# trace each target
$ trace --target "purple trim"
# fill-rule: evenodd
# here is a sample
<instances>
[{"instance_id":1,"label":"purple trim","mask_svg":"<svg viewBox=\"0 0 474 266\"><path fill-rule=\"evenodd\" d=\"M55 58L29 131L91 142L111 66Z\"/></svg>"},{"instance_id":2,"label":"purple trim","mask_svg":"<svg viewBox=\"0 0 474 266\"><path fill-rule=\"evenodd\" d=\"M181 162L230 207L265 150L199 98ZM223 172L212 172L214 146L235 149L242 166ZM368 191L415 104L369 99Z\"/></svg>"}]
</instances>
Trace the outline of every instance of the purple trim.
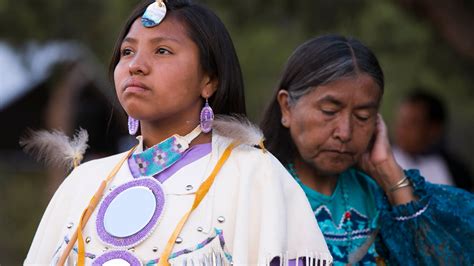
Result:
<instances>
[{"instance_id":1,"label":"purple trim","mask_svg":"<svg viewBox=\"0 0 474 266\"><path fill-rule=\"evenodd\" d=\"M122 259L126 261L132 266L138 266L142 265L140 260L134 256L134 255L129 252L122 250L115 250L117 251L113 251L107 252L98 257L92 263L93 266L100 266L109 261L115 259Z\"/></svg>"},{"instance_id":2,"label":"purple trim","mask_svg":"<svg viewBox=\"0 0 474 266\"><path fill-rule=\"evenodd\" d=\"M165 170L158 174L153 176L160 182L163 183L170 177L182 168L187 165L207 155L211 152L212 148L211 143L206 143L204 144L200 144L193 146L184 153L182 158Z\"/></svg>"},{"instance_id":3,"label":"purple trim","mask_svg":"<svg viewBox=\"0 0 474 266\"><path fill-rule=\"evenodd\" d=\"M153 176L156 178L162 183L178 171L183 167L211 153L212 147L211 143L207 143L203 144L198 144L193 146L184 152L181 158L176 162L168 168L158 174ZM128 160L128 164L131 174L135 179L143 176L140 174L138 166L133 158L129 156Z\"/></svg>"},{"instance_id":4,"label":"purple trim","mask_svg":"<svg viewBox=\"0 0 474 266\"><path fill-rule=\"evenodd\" d=\"M209 244L211 242L217 237L215 235L214 237L210 237L206 239L197 245L196 245L194 249L188 248L189 249L184 249L180 251L178 251L170 255L170 259L180 256L180 255L187 254L202 248Z\"/></svg>"},{"instance_id":5,"label":"purple trim","mask_svg":"<svg viewBox=\"0 0 474 266\"><path fill-rule=\"evenodd\" d=\"M220 243L222 249L226 252L225 247L225 240L223 234L223 233L221 230L220 233L218 235Z\"/></svg>"},{"instance_id":6,"label":"purple trim","mask_svg":"<svg viewBox=\"0 0 474 266\"><path fill-rule=\"evenodd\" d=\"M135 160L130 156L127 161L128 161L128 165L130 170L130 172L134 178L136 178L141 177L141 176L138 165L137 164Z\"/></svg>"},{"instance_id":7,"label":"purple trim","mask_svg":"<svg viewBox=\"0 0 474 266\"><path fill-rule=\"evenodd\" d=\"M288 262L288 266L294 266L298 265L305 266L306 264L306 257L302 257L298 258L298 262L297 263L297 259L289 259ZM277 266L281 265L280 257L275 257L271 260L270 265L271 266ZM314 265L320 265L319 262ZM312 259L311 257L310 259Z\"/></svg>"},{"instance_id":8,"label":"purple trim","mask_svg":"<svg viewBox=\"0 0 474 266\"><path fill-rule=\"evenodd\" d=\"M164 208L165 202L165 196L163 191L159 182L152 178L142 178L136 179L121 185L116 188L105 197L101 203L98 213L96 223L96 230L101 240L105 243L117 247L131 247L143 241L150 235L157 225ZM104 226L104 218L106 210L112 201L122 192L134 186L143 186L149 188L154 194L156 201L156 208L154 213L147 225L134 235L127 237L115 237L107 232Z\"/></svg>"}]
</instances>

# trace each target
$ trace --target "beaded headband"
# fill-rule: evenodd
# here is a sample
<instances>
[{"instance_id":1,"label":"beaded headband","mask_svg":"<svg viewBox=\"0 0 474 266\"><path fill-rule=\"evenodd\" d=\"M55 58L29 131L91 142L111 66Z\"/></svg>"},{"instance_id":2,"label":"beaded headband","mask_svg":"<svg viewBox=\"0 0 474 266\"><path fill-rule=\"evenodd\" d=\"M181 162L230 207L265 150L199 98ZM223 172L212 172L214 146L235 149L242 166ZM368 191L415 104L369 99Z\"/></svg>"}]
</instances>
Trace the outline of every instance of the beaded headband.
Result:
<instances>
[{"instance_id":1,"label":"beaded headband","mask_svg":"<svg viewBox=\"0 0 474 266\"><path fill-rule=\"evenodd\" d=\"M156 0L156 1L149 5L142 16L141 21L143 26L148 28L156 26L163 20L166 15L167 9L164 0Z\"/></svg>"}]
</instances>

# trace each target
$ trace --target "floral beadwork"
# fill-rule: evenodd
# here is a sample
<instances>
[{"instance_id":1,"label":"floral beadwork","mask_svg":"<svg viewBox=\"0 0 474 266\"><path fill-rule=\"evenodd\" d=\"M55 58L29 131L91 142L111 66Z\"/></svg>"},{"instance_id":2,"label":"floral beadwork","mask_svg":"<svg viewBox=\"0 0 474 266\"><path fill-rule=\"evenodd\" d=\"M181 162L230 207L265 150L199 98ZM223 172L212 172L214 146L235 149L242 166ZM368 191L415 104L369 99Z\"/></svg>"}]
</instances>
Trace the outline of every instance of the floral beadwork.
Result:
<instances>
[{"instance_id":1,"label":"floral beadwork","mask_svg":"<svg viewBox=\"0 0 474 266\"><path fill-rule=\"evenodd\" d=\"M144 176L152 176L162 171L170 166L180 159L185 151L187 147L180 143L177 137L173 136L158 144L140 153L134 154L131 157L135 162L141 175Z\"/></svg>"}]
</instances>

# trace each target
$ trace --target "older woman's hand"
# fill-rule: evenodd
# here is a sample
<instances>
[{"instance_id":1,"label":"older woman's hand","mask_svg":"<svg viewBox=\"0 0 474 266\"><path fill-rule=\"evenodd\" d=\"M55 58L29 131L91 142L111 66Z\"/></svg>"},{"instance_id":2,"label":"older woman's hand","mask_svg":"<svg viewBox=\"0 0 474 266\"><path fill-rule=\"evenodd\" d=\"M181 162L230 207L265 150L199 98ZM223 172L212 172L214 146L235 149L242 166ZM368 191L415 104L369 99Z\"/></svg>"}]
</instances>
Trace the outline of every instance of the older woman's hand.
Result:
<instances>
[{"instance_id":1,"label":"older woman's hand","mask_svg":"<svg viewBox=\"0 0 474 266\"><path fill-rule=\"evenodd\" d=\"M390 190L404 178L404 174L402 169L396 161L393 155L390 143L388 139L387 128L383 120L382 116L378 114L376 125L376 129L374 134L373 145L362 156L359 162L359 166L368 174L375 179L385 192L392 205L404 204L416 199L414 195L412 186L406 186L396 190Z\"/></svg>"}]
</instances>

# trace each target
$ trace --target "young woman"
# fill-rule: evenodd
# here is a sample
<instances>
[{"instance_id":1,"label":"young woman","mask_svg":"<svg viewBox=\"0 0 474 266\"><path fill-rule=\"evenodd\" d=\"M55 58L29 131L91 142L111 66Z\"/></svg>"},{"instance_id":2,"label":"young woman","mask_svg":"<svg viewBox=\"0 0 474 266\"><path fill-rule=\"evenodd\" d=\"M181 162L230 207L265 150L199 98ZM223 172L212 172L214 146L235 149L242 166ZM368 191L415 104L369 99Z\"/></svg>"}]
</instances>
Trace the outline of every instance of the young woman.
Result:
<instances>
[{"instance_id":1,"label":"young woman","mask_svg":"<svg viewBox=\"0 0 474 266\"><path fill-rule=\"evenodd\" d=\"M243 86L240 68L230 36L221 21L207 8L185 1L168 1L164 2L145 1L131 15L118 39L111 65L117 95L121 104L129 116L129 130L134 133L140 128L139 144L128 152L86 163L76 168L56 192L42 219L24 264L81 264L103 265L111 263L123 263L131 265L180 264L204 265L285 263L300 258L307 263L331 263L331 257L303 192L279 162L260 145L262 134L245 120L226 118L213 120L213 112L222 115L245 113Z\"/></svg>"},{"instance_id":2,"label":"young woman","mask_svg":"<svg viewBox=\"0 0 474 266\"><path fill-rule=\"evenodd\" d=\"M266 145L287 168L303 189L307 196L334 259L335 265L357 264L362 265L374 265L378 259L396 265L470 265L474 262L473 195L451 187L434 185L425 182L417 170L403 170L394 159L383 119L378 113L384 89L383 73L374 54L358 40L345 38L337 35L327 35L312 39L298 47L289 59L274 97L262 121L263 132L267 138Z\"/></svg>"}]
</instances>

